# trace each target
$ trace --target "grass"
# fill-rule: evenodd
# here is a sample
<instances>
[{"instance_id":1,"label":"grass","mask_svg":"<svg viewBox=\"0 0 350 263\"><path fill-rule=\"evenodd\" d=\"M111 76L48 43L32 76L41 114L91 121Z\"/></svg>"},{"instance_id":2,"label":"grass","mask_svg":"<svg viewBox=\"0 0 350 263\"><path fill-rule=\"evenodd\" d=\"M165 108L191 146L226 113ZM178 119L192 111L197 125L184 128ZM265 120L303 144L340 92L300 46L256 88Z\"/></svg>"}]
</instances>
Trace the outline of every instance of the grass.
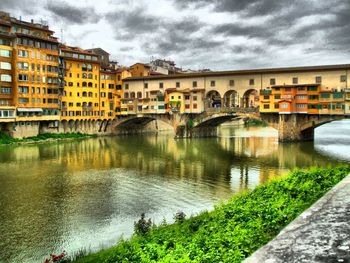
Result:
<instances>
[{"instance_id":1,"label":"grass","mask_svg":"<svg viewBox=\"0 0 350 263\"><path fill-rule=\"evenodd\" d=\"M76 138L76 139L88 137L92 137L93 135L84 134L80 133L56 133L58 134L51 133L47 133L39 134L38 136L28 137L21 139L13 138L5 133L1 132L0 133L0 145L12 144L17 143L32 142L43 141L51 139L59 139Z\"/></svg>"},{"instance_id":2,"label":"grass","mask_svg":"<svg viewBox=\"0 0 350 263\"><path fill-rule=\"evenodd\" d=\"M240 262L276 236L283 228L346 176L350 171L349 165L335 168L311 168L307 170L296 170L282 178L273 180L265 185L259 186L254 190L236 195L226 203L216 206L212 212L205 212L201 214L171 225L164 225L153 227L147 235L135 235L129 240L122 240L114 247L92 254L78 258L76 262L84 263L91 262L216 262Z\"/></svg>"}]
</instances>

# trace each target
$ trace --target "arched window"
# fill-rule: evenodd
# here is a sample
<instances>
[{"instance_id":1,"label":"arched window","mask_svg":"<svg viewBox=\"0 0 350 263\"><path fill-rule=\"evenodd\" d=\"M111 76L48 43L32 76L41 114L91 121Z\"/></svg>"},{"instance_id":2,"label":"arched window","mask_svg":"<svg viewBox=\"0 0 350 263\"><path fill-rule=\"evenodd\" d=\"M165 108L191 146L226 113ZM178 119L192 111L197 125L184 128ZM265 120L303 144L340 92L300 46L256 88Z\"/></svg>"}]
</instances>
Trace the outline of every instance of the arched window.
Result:
<instances>
[{"instance_id":1,"label":"arched window","mask_svg":"<svg viewBox=\"0 0 350 263\"><path fill-rule=\"evenodd\" d=\"M87 64L87 69L88 71L92 71L92 65L91 64Z\"/></svg>"},{"instance_id":2,"label":"arched window","mask_svg":"<svg viewBox=\"0 0 350 263\"><path fill-rule=\"evenodd\" d=\"M82 94L83 97L87 97L87 92L84 91Z\"/></svg>"},{"instance_id":3,"label":"arched window","mask_svg":"<svg viewBox=\"0 0 350 263\"><path fill-rule=\"evenodd\" d=\"M137 92L137 98L140 98L138 99L142 98L142 92Z\"/></svg>"},{"instance_id":4,"label":"arched window","mask_svg":"<svg viewBox=\"0 0 350 263\"><path fill-rule=\"evenodd\" d=\"M87 87L87 82L82 82L82 87Z\"/></svg>"},{"instance_id":5,"label":"arched window","mask_svg":"<svg viewBox=\"0 0 350 263\"><path fill-rule=\"evenodd\" d=\"M84 63L82 66L82 70L85 71L87 70L87 65Z\"/></svg>"},{"instance_id":6,"label":"arched window","mask_svg":"<svg viewBox=\"0 0 350 263\"><path fill-rule=\"evenodd\" d=\"M88 87L93 87L93 86L92 82L88 82Z\"/></svg>"},{"instance_id":7,"label":"arched window","mask_svg":"<svg viewBox=\"0 0 350 263\"><path fill-rule=\"evenodd\" d=\"M134 99L135 97L135 92L131 92L130 94L130 98Z\"/></svg>"},{"instance_id":8,"label":"arched window","mask_svg":"<svg viewBox=\"0 0 350 263\"><path fill-rule=\"evenodd\" d=\"M87 78L87 74L85 73L83 73L82 76L83 79L86 79Z\"/></svg>"},{"instance_id":9,"label":"arched window","mask_svg":"<svg viewBox=\"0 0 350 263\"><path fill-rule=\"evenodd\" d=\"M129 93L127 92L124 93L124 98L127 99L129 98Z\"/></svg>"},{"instance_id":10,"label":"arched window","mask_svg":"<svg viewBox=\"0 0 350 263\"><path fill-rule=\"evenodd\" d=\"M91 92L89 92L88 95L89 97L93 97L93 93Z\"/></svg>"},{"instance_id":11,"label":"arched window","mask_svg":"<svg viewBox=\"0 0 350 263\"><path fill-rule=\"evenodd\" d=\"M93 77L92 73L89 73L88 75L88 79L92 79Z\"/></svg>"}]
</instances>

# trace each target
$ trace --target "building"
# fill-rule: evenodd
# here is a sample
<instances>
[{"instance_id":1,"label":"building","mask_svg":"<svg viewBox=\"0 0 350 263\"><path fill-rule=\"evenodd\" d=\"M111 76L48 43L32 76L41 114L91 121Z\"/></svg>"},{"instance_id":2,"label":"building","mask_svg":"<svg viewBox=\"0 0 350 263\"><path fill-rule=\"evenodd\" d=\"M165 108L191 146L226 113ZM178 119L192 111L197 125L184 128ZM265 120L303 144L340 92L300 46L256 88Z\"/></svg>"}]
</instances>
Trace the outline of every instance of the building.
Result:
<instances>
[{"instance_id":1,"label":"building","mask_svg":"<svg viewBox=\"0 0 350 263\"><path fill-rule=\"evenodd\" d=\"M62 98L61 120L98 120L102 115L102 111L106 114L103 107L102 109L102 101L106 106L107 102L106 91L100 91L100 64L98 55L95 54L90 51L87 51L77 47L71 47L63 45L60 48L60 55L65 67L65 85Z\"/></svg>"},{"instance_id":2,"label":"building","mask_svg":"<svg viewBox=\"0 0 350 263\"><path fill-rule=\"evenodd\" d=\"M85 50L94 54L98 55L101 66L105 67L109 67L110 62L109 58L110 54L106 51L101 48L94 48L90 49L87 49ZM116 62L112 63L113 64Z\"/></svg>"},{"instance_id":3,"label":"building","mask_svg":"<svg viewBox=\"0 0 350 263\"><path fill-rule=\"evenodd\" d=\"M350 65L346 65L336 65L304 67L246 70L192 73L186 74L133 77L124 80L123 91L126 96L131 93L140 94L137 100L149 99L152 93L160 92L165 94L165 106L167 112L178 111L182 113L202 112L211 108L230 108L243 107L248 108L260 106L261 112L306 112L310 114L319 113L320 101L323 95L319 92L332 91L331 97L332 101L323 104L331 108L330 113L339 114L340 107L348 109L344 102L344 95L340 95L348 86L348 82ZM144 112L151 107L151 102L148 106L144 105L141 112L137 107L139 113ZM197 96L197 101L189 100L184 98L191 98ZM132 104L129 97L123 99L128 99L128 105ZM200 95L194 95L196 90Z\"/></svg>"},{"instance_id":4,"label":"building","mask_svg":"<svg viewBox=\"0 0 350 263\"><path fill-rule=\"evenodd\" d=\"M13 122L12 127L1 125L1 129L14 136L27 136L36 135L41 130L49 131L58 127L60 103L60 89L58 73L58 40L53 36L54 32L44 23L27 22L11 17L8 13L0 12L1 34L1 85L0 102L2 106L1 113L5 118L1 118L1 122L9 121Z\"/></svg>"},{"instance_id":5,"label":"building","mask_svg":"<svg viewBox=\"0 0 350 263\"><path fill-rule=\"evenodd\" d=\"M14 96L15 92L13 85L14 76L13 53L13 49L15 42L16 37L11 31L11 23L6 15L7 14L0 13L0 79L1 83L0 90L0 122L5 123L15 122L16 113L15 100Z\"/></svg>"},{"instance_id":6,"label":"building","mask_svg":"<svg viewBox=\"0 0 350 263\"><path fill-rule=\"evenodd\" d=\"M143 63L137 63L130 66L130 69L129 69L132 76L133 77L141 77L150 76L151 74L151 66L148 65Z\"/></svg>"}]
</instances>

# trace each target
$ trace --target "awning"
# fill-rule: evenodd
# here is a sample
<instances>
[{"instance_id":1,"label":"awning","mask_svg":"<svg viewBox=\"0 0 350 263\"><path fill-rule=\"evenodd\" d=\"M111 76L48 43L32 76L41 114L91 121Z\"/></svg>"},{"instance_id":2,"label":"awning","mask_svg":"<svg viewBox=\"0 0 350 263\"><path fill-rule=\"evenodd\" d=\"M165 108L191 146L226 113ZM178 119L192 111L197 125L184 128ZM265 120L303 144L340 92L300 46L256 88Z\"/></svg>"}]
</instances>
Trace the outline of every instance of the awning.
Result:
<instances>
[{"instance_id":1,"label":"awning","mask_svg":"<svg viewBox=\"0 0 350 263\"><path fill-rule=\"evenodd\" d=\"M43 112L43 109L41 108L17 108L17 111L20 112Z\"/></svg>"}]
</instances>

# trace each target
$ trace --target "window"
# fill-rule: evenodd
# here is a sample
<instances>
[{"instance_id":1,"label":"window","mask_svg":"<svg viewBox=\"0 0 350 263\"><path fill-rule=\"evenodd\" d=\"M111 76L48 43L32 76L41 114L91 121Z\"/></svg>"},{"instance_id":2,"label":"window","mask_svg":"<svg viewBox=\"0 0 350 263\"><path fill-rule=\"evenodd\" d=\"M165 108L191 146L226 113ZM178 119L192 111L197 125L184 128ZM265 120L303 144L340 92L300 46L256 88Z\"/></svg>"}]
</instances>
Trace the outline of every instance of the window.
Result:
<instances>
[{"instance_id":1,"label":"window","mask_svg":"<svg viewBox=\"0 0 350 263\"><path fill-rule=\"evenodd\" d=\"M229 80L229 86L234 86L234 80Z\"/></svg>"},{"instance_id":2,"label":"window","mask_svg":"<svg viewBox=\"0 0 350 263\"><path fill-rule=\"evenodd\" d=\"M298 84L298 77L293 77L292 80L293 85L294 84Z\"/></svg>"},{"instance_id":3,"label":"window","mask_svg":"<svg viewBox=\"0 0 350 263\"><path fill-rule=\"evenodd\" d=\"M255 82L254 79L250 79L249 81L249 85L254 85Z\"/></svg>"},{"instance_id":4,"label":"window","mask_svg":"<svg viewBox=\"0 0 350 263\"><path fill-rule=\"evenodd\" d=\"M71 87L73 86L73 82L68 82L68 86Z\"/></svg>"},{"instance_id":5,"label":"window","mask_svg":"<svg viewBox=\"0 0 350 263\"><path fill-rule=\"evenodd\" d=\"M6 50L0 49L0 56L5 57L11 57L11 51L10 50Z\"/></svg>"},{"instance_id":6,"label":"window","mask_svg":"<svg viewBox=\"0 0 350 263\"><path fill-rule=\"evenodd\" d=\"M193 96L193 101L197 101L197 96Z\"/></svg>"},{"instance_id":7,"label":"window","mask_svg":"<svg viewBox=\"0 0 350 263\"><path fill-rule=\"evenodd\" d=\"M18 76L18 80L21 81L28 81L28 75L24 74L19 74Z\"/></svg>"},{"instance_id":8,"label":"window","mask_svg":"<svg viewBox=\"0 0 350 263\"><path fill-rule=\"evenodd\" d=\"M286 92L290 92L291 91L291 87L286 87L285 90Z\"/></svg>"},{"instance_id":9,"label":"window","mask_svg":"<svg viewBox=\"0 0 350 263\"><path fill-rule=\"evenodd\" d=\"M274 104L274 108L277 109L279 108L279 104Z\"/></svg>"},{"instance_id":10,"label":"window","mask_svg":"<svg viewBox=\"0 0 350 263\"><path fill-rule=\"evenodd\" d=\"M213 87L214 87L216 83L214 83L216 82L212 80L210 83L210 86Z\"/></svg>"},{"instance_id":11,"label":"window","mask_svg":"<svg viewBox=\"0 0 350 263\"><path fill-rule=\"evenodd\" d=\"M164 88L164 86L163 82L160 82L159 84L159 88L162 89Z\"/></svg>"},{"instance_id":12,"label":"window","mask_svg":"<svg viewBox=\"0 0 350 263\"><path fill-rule=\"evenodd\" d=\"M37 90L37 94L40 94L40 87L38 87Z\"/></svg>"},{"instance_id":13,"label":"window","mask_svg":"<svg viewBox=\"0 0 350 263\"><path fill-rule=\"evenodd\" d=\"M266 101L267 98L268 100L270 96L268 95L264 95L263 97Z\"/></svg>"},{"instance_id":14,"label":"window","mask_svg":"<svg viewBox=\"0 0 350 263\"><path fill-rule=\"evenodd\" d=\"M305 95L299 95L298 94L297 99L302 100L307 99L307 96Z\"/></svg>"},{"instance_id":15,"label":"window","mask_svg":"<svg viewBox=\"0 0 350 263\"><path fill-rule=\"evenodd\" d=\"M192 87L197 87L197 81L193 81L192 83Z\"/></svg>"},{"instance_id":16,"label":"window","mask_svg":"<svg viewBox=\"0 0 350 263\"><path fill-rule=\"evenodd\" d=\"M29 64L26 62L18 62L17 67L18 65L18 69L23 70L28 70L29 68Z\"/></svg>"},{"instance_id":17,"label":"window","mask_svg":"<svg viewBox=\"0 0 350 263\"><path fill-rule=\"evenodd\" d=\"M298 91L304 91L305 89L305 87L298 87Z\"/></svg>"},{"instance_id":18,"label":"window","mask_svg":"<svg viewBox=\"0 0 350 263\"><path fill-rule=\"evenodd\" d=\"M185 95L185 100L190 100L190 96L189 95Z\"/></svg>"},{"instance_id":19,"label":"window","mask_svg":"<svg viewBox=\"0 0 350 263\"><path fill-rule=\"evenodd\" d=\"M282 109L287 109L288 108L288 104L286 103L282 103L281 106Z\"/></svg>"},{"instance_id":20,"label":"window","mask_svg":"<svg viewBox=\"0 0 350 263\"><path fill-rule=\"evenodd\" d=\"M318 89L318 87L316 86L308 86L307 89L309 91L317 91Z\"/></svg>"},{"instance_id":21,"label":"window","mask_svg":"<svg viewBox=\"0 0 350 263\"><path fill-rule=\"evenodd\" d=\"M270 81L270 85L276 85L276 79L275 78L271 78Z\"/></svg>"},{"instance_id":22,"label":"window","mask_svg":"<svg viewBox=\"0 0 350 263\"><path fill-rule=\"evenodd\" d=\"M281 97L281 95L280 94L276 94L275 96L274 94L274 99L280 99Z\"/></svg>"},{"instance_id":23,"label":"window","mask_svg":"<svg viewBox=\"0 0 350 263\"><path fill-rule=\"evenodd\" d=\"M176 88L180 88L180 82L176 82Z\"/></svg>"},{"instance_id":24,"label":"window","mask_svg":"<svg viewBox=\"0 0 350 263\"><path fill-rule=\"evenodd\" d=\"M11 63L5 62L0 62L0 69L9 70L11 70ZM28 63L26 63L27 65L28 67Z\"/></svg>"},{"instance_id":25,"label":"window","mask_svg":"<svg viewBox=\"0 0 350 263\"><path fill-rule=\"evenodd\" d=\"M18 50L18 55L19 57L28 58L28 51L24 50Z\"/></svg>"},{"instance_id":26,"label":"window","mask_svg":"<svg viewBox=\"0 0 350 263\"><path fill-rule=\"evenodd\" d=\"M264 109L269 109L270 107L270 105L268 104L264 104Z\"/></svg>"},{"instance_id":27,"label":"window","mask_svg":"<svg viewBox=\"0 0 350 263\"><path fill-rule=\"evenodd\" d=\"M328 93L321 93L320 96L320 98L330 98L330 94Z\"/></svg>"},{"instance_id":28,"label":"window","mask_svg":"<svg viewBox=\"0 0 350 263\"><path fill-rule=\"evenodd\" d=\"M129 84L125 84L125 90L128 90L129 88Z\"/></svg>"},{"instance_id":29,"label":"window","mask_svg":"<svg viewBox=\"0 0 350 263\"><path fill-rule=\"evenodd\" d=\"M300 108L298 109L302 108L306 108L306 104L297 104L297 108Z\"/></svg>"},{"instance_id":30,"label":"window","mask_svg":"<svg viewBox=\"0 0 350 263\"><path fill-rule=\"evenodd\" d=\"M148 87L148 83L144 83L144 88L147 89Z\"/></svg>"},{"instance_id":31,"label":"window","mask_svg":"<svg viewBox=\"0 0 350 263\"><path fill-rule=\"evenodd\" d=\"M12 88L8 87L1 87L0 89L0 93L3 94L11 94L12 92Z\"/></svg>"},{"instance_id":32,"label":"window","mask_svg":"<svg viewBox=\"0 0 350 263\"><path fill-rule=\"evenodd\" d=\"M322 82L322 77L321 76L317 76L315 77L315 81L317 84L321 84Z\"/></svg>"},{"instance_id":33,"label":"window","mask_svg":"<svg viewBox=\"0 0 350 263\"><path fill-rule=\"evenodd\" d=\"M318 98L318 95L309 95L308 98L310 100L318 100L319 96Z\"/></svg>"},{"instance_id":34,"label":"window","mask_svg":"<svg viewBox=\"0 0 350 263\"><path fill-rule=\"evenodd\" d=\"M185 109L190 109L190 105L189 104L185 104Z\"/></svg>"},{"instance_id":35,"label":"window","mask_svg":"<svg viewBox=\"0 0 350 263\"><path fill-rule=\"evenodd\" d=\"M29 87L27 86L18 86L18 92L21 94L28 94L29 92Z\"/></svg>"},{"instance_id":36,"label":"window","mask_svg":"<svg viewBox=\"0 0 350 263\"><path fill-rule=\"evenodd\" d=\"M1 79L0 77L1 81L6 82L12 82L12 76L7 74L1 74Z\"/></svg>"},{"instance_id":37,"label":"window","mask_svg":"<svg viewBox=\"0 0 350 263\"><path fill-rule=\"evenodd\" d=\"M345 75L341 75L340 78L340 82L346 82L347 80L347 76Z\"/></svg>"},{"instance_id":38,"label":"window","mask_svg":"<svg viewBox=\"0 0 350 263\"><path fill-rule=\"evenodd\" d=\"M19 104L25 104L29 103L29 98L19 98L18 100Z\"/></svg>"},{"instance_id":39,"label":"window","mask_svg":"<svg viewBox=\"0 0 350 263\"><path fill-rule=\"evenodd\" d=\"M31 89L31 93L34 94L35 94L35 87L32 87Z\"/></svg>"},{"instance_id":40,"label":"window","mask_svg":"<svg viewBox=\"0 0 350 263\"><path fill-rule=\"evenodd\" d=\"M197 104L193 104L193 109L197 109Z\"/></svg>"},{"instance_id":41,"label":"window","mask_svg":"<svg viewBox=\"0 0 350 263\"><path fill-rule=\"evenodd\" d=\"M40 98L37 99L37 104L38 104L42 103L40 102Z\"/></svg>"}]
</instances>

